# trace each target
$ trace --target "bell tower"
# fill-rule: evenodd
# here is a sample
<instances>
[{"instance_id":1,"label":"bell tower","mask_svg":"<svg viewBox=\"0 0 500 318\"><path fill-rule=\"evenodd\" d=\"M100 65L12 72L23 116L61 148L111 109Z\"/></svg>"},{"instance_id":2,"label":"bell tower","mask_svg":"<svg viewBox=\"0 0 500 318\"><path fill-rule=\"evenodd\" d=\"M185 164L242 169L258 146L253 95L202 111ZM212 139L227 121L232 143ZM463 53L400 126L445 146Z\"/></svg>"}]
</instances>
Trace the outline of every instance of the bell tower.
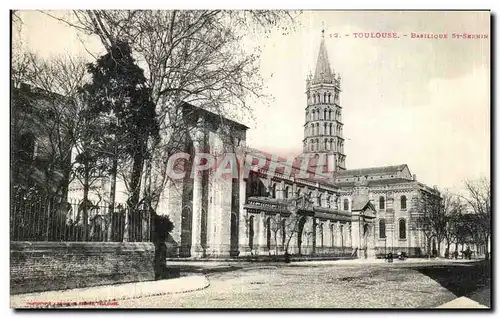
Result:
<instances>
[{"instance_id":1,"label":"bell tower","mask_svg":"<svg viewBox=\"0 0 500 318\"><path fill-rule=\"evenodd\" d=\"M331 68L325 43L324 32L323 28L321 41L314 76L310 73L306 80L306 87L307 105L305 109L305 123L304 128L303 151L304 154L322 155L328 159L323 163L318 164L327 166L323 171L346 170L346 156L344 153L344 145L342 115L342 108L340 104L340 90L341 77Z\"/></svg>"}]
</instances>

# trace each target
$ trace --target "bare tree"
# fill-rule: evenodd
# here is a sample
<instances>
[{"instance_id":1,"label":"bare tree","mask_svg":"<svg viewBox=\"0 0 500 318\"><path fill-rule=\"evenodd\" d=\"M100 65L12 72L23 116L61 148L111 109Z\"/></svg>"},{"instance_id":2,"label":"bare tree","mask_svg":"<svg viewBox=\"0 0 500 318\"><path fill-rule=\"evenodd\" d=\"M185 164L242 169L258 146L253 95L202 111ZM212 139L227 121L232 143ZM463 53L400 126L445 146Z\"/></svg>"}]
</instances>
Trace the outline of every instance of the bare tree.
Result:
<instances>
[{"instance_id":1,"label":"bare tree","mask_svg":"<svg viewBox=\"0 0 500 318\"><path fill-rule=\"evenodd\" d=\"M47 213L42 217L47 221L46 236L53 232L50 227L52 223L57 222L53 228L60 227L65 221L65 209L68 186L72 178L73 165L72 150L78 139L78 135L82 128L82 122L80 118L80 109L81 105L78 101L78 88L85 79L85 62L82 58L67 56L59 56L49 59L43 59L30 51L16 50L13 53L12 69L11 134L12 141L11 148L13 161L11 162L12 184L21 191L27 191L31 188L36 188L40 198L44 197Z\"/></svg>"},{"instance_id":2,"label":"bare tree","mask_svg":"<svg viewBox=\"0 0 500 318\"><path fill-rule=\"evenodd\" d=\"M416 223L417 227L424 235L426 242L426 248L428 256L432 255L431 244L432 238L436 238L436 228L440 231L442 230L443 218L441 198L435 195L422 190L417 198L414 199L414 205L417 212ZM443 235L441 231L440 235Z\"/></svg>"},{"instance_id":3,"label":"bare tree","mask_svg":"<svg viewBox=\"0 0 500 318\"><path fill-rule=\"evenodd\" d=\"M278 255L278 248L281 244L284 254L288 255L290 244L293 238L301 234L301 224L303 221L304 216L300 214L300 210L312 205L312 201L308 197L304 196L294 197L282 200L278 205L280 212L273 215L270 219L271 230L274 235L274 237L276 248L276 255ZM278 233L281 233L281 237L282 241L278 243ZM303 233L308 235L311 233Z\"/></svg>"},{"instance_id":4,"label":"bare tree","mask_svg":"<svg viewBox=\"0 0 500 318\"><path fill-rule=\"evenodd\" d=\"M486 250L485 255L486 259L489 259L488 247L491 234L491 187L490 182L487 178L483 178L473 181L469 180L465 181L465 187L467 191L467 195L463 196L472 210L473 210L476 217L477 224L474 233L478 240L483 242Z\"/></svg>"},{"instance_id":5,"label":"bare tree","mask_svg":"<svg viewBox=\"0 0 500 318\"><path fill-rule=\"evenodd\" d=\"M287 32L291 29L291 25L278 26L285 19L293 20L291 13L284 11L268 11L180 10L164 11L142 10L79 10L73 12L77 22L63 21L87 33L98 36L107 51L120 40L130 44L139 63L143 63L153 102L156 107L162 138L149 141L148 146L150 156L145 163L145 181L144 196L149 197L150 204L155 208L158 203L158 197L166 183L167 176L164 172L168 156L179 149L177 139L186 127L182 121L182 106L185 102L200 106L222 116L248 114L250 110L247 103L253 98L263 99L262 82L258 70L259 48L252 51L242 49L241 40L245 32L267 31L271 27Z\"/></svg>"},{"instance_id":6,"label":"bare tree","mask_svg":"<svg viewBox=\"0 0 500 318\"><path fill-rule=\"evenodd\" d=\"M445 216L446 221L443 232L444 238L446 241L447 247L446 249L449 253L450 249L450 246L455 243L456 244L461 237L463 233L464 229L463 225L464 221L463 213L465 212L465 206L460 197L448 191L443 194L443 212Z\"/></svg>"},{"instance_id":7,"label":"bare tree","mask_svg":"<svg viewBox=\"0 0 500 318\"><path fill-rule=\"evenodd\" d=\"M76 141L82 124L79 117L81 105L78 101L78 89L85 78L85 63L83 59L69 56L57 56L51 59L43 59L31 52L17 52L12 67L12 78L15 83L13 87L12 124L14 132L13 139L19 138L26 130L37 134L36 147L37 156L45 163L39 167L44 171L40 176L39 184L42 184L47 193L55 196L62 195L71 175L71 162L72 148Z\"/></svg>"}]
</instances>

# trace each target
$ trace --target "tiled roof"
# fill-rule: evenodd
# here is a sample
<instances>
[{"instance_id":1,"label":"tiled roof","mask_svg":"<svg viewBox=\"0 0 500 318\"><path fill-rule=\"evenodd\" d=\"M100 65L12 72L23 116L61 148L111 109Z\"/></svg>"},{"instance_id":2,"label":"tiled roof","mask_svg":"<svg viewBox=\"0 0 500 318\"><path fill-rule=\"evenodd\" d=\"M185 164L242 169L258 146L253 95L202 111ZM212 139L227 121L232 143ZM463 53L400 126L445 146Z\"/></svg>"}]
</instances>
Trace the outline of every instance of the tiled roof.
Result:
<instances>
[{"instance_id":1,"label":"tiled roof","mask_svg":"<svg viewBox=\"0 0 500 318\"><path fill-rule=\"evenodd\" d=\"M364 168L360 169L342 170L338 171L335 173L335 177L344 177L363 176L376 174L397 173L398 171L402 171L406 166L406 164L402 164L400 165L388 166L378 167Z\"/></svg>"},{"instance_id":2,"label":"tiled roof","mask_svg":"<svg viewBox=\"0 0 500 318\"><path fill-rule=\"evenodd\" d=\"M408 183L412 183L416 181L400 178L390 178L388 179L378 179L368 180L368 186L387 185L395 184ZM336 182L335 185L339 187L354 187L355 184L354 181L339 181L341 182Z\"/></svg>"}]
</instances>

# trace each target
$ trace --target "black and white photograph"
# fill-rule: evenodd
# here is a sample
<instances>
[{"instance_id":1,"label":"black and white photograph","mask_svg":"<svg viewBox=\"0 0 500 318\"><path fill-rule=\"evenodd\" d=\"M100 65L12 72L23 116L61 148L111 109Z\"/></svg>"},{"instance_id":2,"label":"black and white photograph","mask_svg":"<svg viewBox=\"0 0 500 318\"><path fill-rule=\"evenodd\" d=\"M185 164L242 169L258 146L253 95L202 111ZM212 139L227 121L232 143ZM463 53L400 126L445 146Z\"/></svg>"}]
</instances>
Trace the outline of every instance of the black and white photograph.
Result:
<instances>
[{"instance_id":1,"label":"black and white photograph","mask_svg":"<svg viewBox=\"0 0 500 318\"><path fill-rule=\"evenodd\" d=\"M396 10L160 9L10 10L10 135L9 244L10 308L15 309L331 309L492 309L492 119L492 11L484 10Z\"/></svg>"}]
</instances>

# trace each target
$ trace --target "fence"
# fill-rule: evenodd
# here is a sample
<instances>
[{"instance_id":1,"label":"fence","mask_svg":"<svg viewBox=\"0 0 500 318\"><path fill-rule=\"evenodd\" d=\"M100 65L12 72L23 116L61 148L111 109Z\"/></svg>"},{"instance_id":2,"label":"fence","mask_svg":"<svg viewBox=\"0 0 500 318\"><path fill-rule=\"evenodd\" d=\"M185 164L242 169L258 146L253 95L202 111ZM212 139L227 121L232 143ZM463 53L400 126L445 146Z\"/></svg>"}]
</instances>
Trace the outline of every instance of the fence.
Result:
<instances>
[{"instance_id":1,"label":"fence","mask_svg":"<svg viewBox=\"0 0 500 318\"><path fill-rule=\"evenodd\" d=\"M87 200L87 205L80 201L59 202L42 198L21 199L11 203L11 216L10 221L11 241L74 241L83 242L87 241L102 242L140 242L151 241L151 215L147 209L141 208L133 210L121 204L117 204L112 208L104 204L97 204Z\"/></svg>"}]
</instances>

